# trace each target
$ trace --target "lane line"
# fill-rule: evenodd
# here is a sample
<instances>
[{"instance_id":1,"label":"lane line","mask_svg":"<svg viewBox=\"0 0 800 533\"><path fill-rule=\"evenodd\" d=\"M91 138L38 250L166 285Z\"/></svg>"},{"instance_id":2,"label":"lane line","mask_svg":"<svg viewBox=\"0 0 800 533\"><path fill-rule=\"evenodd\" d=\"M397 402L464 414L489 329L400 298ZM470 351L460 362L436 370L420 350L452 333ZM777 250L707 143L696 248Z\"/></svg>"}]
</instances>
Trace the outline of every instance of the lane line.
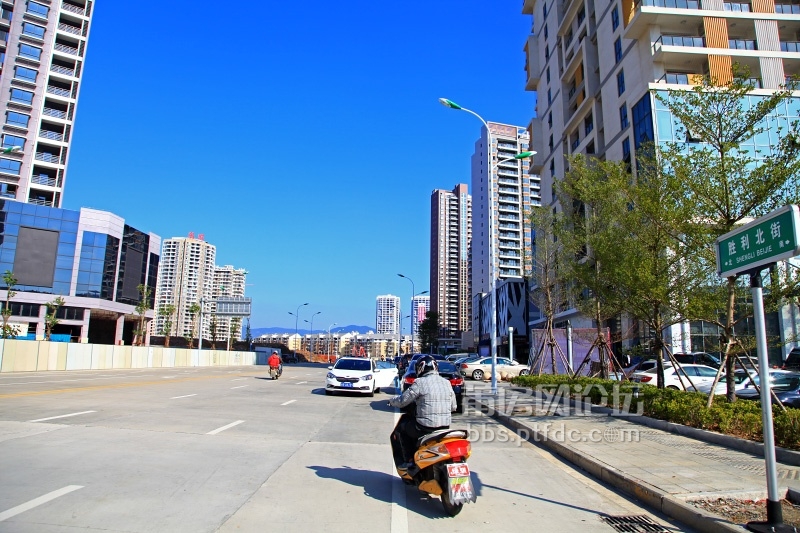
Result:
<instances>
[{"instance_id":1,"label":"lane line","mask_svg":"<svg viewBox=\"0 0 800 533\"><path fill-rule=\"evenodd\" d=\"M221 432L231 428L244 422L244 420L240 420L221 427L211 431L206 434L210 435L215 435Z\"/></svg>"},{"instance_id":2,"label":"lane line","mask_svg":"<svg viewBox=\"0 0 800 533\"><path fill-rule=\"evenodd\" d=\"M241 377L239 378L237 378L230 381L233 381L244 380L248 378Z\"/></svg>"},{"instance_id":3,"label":"lane line","mask_svg":"<svg viewBox=\"0 0 800 533\"><path fill-rule=\"evenodd\" d=\"M231 387L231 389L235 389L247 387L249 385L243 385L241 386Z\"/></svg>"},{"instance_id":4,"label":"lane line","mask_svg":"<svg viewBox=\"0 0 800 533\"><path fill-rule=\"evenodd\" d=\"M39 422L51 420L76 416L84 414L93 413L97 411L91 410L89 411L79 412L62 415L44 418L32 420L27 421L29 422Z\"/></svg>"},{"instance_id":5,"label":"lane line","mask_svg":"<svg viewBox=\"0 0 800 533\"><path fill-rule=\"evenodd\" d=\"M392 482L392 493L390 529L391 533L408 533L408 513L406 503L406 486L397 473L394 463L393 457L391 462ZM402 413L396 412L394 415L394 425L396 425Z\"/></svg>"},{"instance_id":6,"label":"lane line","mask_svg":"<svg viewBox=\"0 0 800 533\"><path fill-rule=\"evenodd\" d=\"M46 503L59 497L85 487L76 485L70 485L39 497L0 513L0 522Z\"/></svg>"},{"instance_id":7,"label":"lane line","mask_svg":"<svg viewBox=\"0 0 800 533\"><path fill-rule=\"evenodd\" d=\"M291 400L284 403L280 404L281 406L285 406L290 404L296 402L296 400Z\"/></svg>"},{"instance_id":8,"label":"lane line","mask_svg":"<svg viewBox=\"0 0 800 533\"><path fill-rule=\"evenodd\" d=\"M306 381L301 381L299 382L295 383L297 384L305 384L309 382Z\"/></svg>"},{"instance_id":9,"label":"lane line","mask_svg":"<svg viewBox=\"0 0 800 533\"><path fill-rule=\"evenodd\" d=\"M171 399L178 399L190 397L198 395L196 394L190 394L186 395L178 396L170 398Z\"/></svg>"}]
</instances>

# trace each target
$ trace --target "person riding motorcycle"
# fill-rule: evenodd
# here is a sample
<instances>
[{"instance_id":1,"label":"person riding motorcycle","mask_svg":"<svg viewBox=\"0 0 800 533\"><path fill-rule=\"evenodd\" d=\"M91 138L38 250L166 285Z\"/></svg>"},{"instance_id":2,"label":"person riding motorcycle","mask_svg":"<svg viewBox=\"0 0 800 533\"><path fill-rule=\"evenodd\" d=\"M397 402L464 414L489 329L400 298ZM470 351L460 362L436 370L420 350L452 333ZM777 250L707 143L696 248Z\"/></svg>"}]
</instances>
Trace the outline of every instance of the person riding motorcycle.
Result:
<instances>
[{"instance_id":1,"label":"person riding motorcycle","mask_svg":"<svg viewBox=\"0 0 800 533\"><path fill-rule=\"evenodd\" d=\"M401 408L416 402L416 412L414 417L403 417L400 421L392 434L392 439L398 441L402 455L402 461L408 463L412 461L418 439L435 431L449 428L451 421L451 413L457 409L457 403L455 394L449 381L438 374L438 364L432 356L424 356L415 363L416 378L414 382L404 393L389 400L389 406Z\"/></svg>"},{"instance_id":2,"label":"person riding motorcycle","mask_svg":"<svg viewBox=\"0 0 800 533\"><path fill-rule=\"evenodd\" d=\"M277 352L278 351L273 351L267 362L270 368L270 375L274 381L279 376L280 370L281 361L280 357Z\"/></svg>"}]
</instances>

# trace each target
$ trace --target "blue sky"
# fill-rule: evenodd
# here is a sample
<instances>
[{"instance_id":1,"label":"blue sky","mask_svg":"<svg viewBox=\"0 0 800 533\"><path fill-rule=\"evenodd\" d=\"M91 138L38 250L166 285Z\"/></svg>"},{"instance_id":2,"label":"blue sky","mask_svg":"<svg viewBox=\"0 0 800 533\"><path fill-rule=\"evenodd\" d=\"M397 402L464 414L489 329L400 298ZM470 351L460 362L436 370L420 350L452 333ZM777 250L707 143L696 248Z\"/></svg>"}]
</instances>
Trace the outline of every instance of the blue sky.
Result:
<instances>
[{"instance_id":1,"label":"blue sky","mask_svg":"<svg viewBox=\"0 0 800 533\"><path fill-rule=\"evenodd\" d=\"M158 10L146 12L128 2L96 2L82 85L63 204L65 208L91 207L115 212L133 226L166 238L201 233L217 248L217 263L248 269L247 294L253 298L252 327L294 326L293 313L301 303L300 326L316 312L314 330L327 329L331 323L375 326L375 297L381 293L402 296L405 316L412 284L396 275L402 273L414 280L416 292L429 289L430 194L435 189L451 189L458 183L470 183L470 158L482 126L474 116L442 107L436 100L445 96L491 120L525 126L534 114L535 95L525 91L524 48L532 19L521 14L522 0L411 0L401 3L349 0L326 4L245 0L234 3L176 0L158 3Z\"/></svg>"}]
</instances>

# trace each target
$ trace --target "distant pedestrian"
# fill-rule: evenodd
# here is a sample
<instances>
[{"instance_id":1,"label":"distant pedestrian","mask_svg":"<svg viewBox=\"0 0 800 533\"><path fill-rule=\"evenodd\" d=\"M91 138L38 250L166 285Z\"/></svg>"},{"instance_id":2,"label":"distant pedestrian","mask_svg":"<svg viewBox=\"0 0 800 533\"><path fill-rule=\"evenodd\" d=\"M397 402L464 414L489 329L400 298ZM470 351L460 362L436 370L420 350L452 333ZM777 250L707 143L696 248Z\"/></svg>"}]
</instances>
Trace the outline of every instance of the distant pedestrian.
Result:
<instances>
[{"instance_id":1,"label":"distant pedestrian","mask_svg":"<svg viewBox=\"0 0 800 533\"><path fill-rule=\"evenodd\" d=\"M270 375L273 380L276 380L280 374L279 370L280 370L281 361L280 357L277 352L278 351L274 351L267 361L270 368Z\"/></svg>"}]
</instances>

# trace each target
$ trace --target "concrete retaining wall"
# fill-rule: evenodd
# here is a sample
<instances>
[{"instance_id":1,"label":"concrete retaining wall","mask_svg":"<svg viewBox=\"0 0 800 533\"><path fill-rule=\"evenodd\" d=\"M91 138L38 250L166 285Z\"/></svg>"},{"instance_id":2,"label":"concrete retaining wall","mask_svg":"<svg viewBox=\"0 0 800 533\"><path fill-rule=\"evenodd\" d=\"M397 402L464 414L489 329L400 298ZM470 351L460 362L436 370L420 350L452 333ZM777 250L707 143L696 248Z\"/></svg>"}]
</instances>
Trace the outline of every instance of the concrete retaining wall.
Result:
<instances>
[{"instance_id":1,"label":"concrete retaining wall","mask_svg":"<svg viewBox=\"0 0 800 533\"><path fill-rule=\"evenodd\" d=\"M177 348L103 345L66 343L42 341L4 340L0 339L0 372L44 371L67 370L105 370L110 369L227 366L256 365L256 352L185 349Z\"/></svg>"}]
</instances>

